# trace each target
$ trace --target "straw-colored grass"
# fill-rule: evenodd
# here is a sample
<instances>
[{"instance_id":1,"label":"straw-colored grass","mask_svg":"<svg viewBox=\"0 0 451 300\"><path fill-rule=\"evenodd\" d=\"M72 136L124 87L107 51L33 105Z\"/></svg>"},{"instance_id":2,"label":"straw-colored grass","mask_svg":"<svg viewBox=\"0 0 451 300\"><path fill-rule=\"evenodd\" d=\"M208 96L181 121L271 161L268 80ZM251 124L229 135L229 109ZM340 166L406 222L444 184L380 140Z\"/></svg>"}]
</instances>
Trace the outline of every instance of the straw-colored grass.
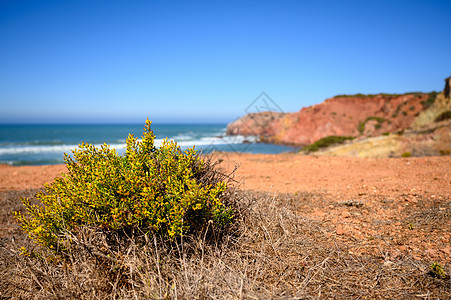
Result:
<instances>
[{"instance_id":1,"label":"straw-colored grass","mask_svg":"<svg viewBox=\"0 0 451 300\"><path fill-rule=\"evenodd\" d=\"M51 261L18 255L18 248L28 240L20 237L14 242L9 238L3 238L0 250L0 297L20 299L255 299L435 299L446 299L451 297L451 280L433 276L428 262L413 260L408 255L390 259L384 251L363 256L350 254L345 243L328 238L321 224L303 216L290 195L276 195L252 192L237 192L237 208L240 214L233 229L221 234L215 234L211 229L178 239L171 244L159 237L136 232L124 237L112 235L95 228L84 227L78 234L65 260ZM421 222L443 217L442 215L432 216L435 211L425 210L414 218L423 218ZM450 266L443 266L445 273L450 274ZM305 194L306 201L313 195Z\"/></svg>"}]
</instances>

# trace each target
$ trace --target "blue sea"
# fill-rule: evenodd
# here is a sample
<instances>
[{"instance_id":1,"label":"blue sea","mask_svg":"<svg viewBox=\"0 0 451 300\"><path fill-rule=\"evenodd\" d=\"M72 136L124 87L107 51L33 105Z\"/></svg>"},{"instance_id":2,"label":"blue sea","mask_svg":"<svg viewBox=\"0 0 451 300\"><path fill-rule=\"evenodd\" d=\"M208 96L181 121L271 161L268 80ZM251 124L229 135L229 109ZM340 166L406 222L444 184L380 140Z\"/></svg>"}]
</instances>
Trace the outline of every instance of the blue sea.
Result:
<instances>
[{"instance_id":1,"label":"blue sea","mask_svg":"<svg viewBox=\"0 0 451 300\"><path fill-rule=\"evenodd\" d=\"M17 165L33 165L56 164L64 163L63 153L71 154L73 149L77 148L80 143L85 142L99 146L105 142L122 154L125 150L125 140L130 132L140 139L144 126L139 124L103 125L53 125L0 125L0 164ZM226 124L152 124L152 129L156 137L155 143L158 147L165 138L175 141L183 150L195 146L195 148L203 153L210 153L214 151L219 151L245 153L271 153L294 152L297 148L270 144L256 143L256 137L234 136L225 136Z\"/></svg>"}]
</instances>

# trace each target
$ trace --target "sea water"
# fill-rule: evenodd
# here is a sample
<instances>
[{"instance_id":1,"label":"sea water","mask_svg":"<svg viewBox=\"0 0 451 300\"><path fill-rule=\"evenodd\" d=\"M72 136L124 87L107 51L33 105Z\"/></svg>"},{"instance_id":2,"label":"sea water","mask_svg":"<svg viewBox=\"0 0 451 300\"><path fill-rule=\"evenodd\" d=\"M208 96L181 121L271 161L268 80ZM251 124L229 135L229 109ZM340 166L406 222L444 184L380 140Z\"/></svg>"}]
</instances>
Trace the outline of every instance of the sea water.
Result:
<instances>
[{"instance_id":1,"label":"sea water","mask_svg":"<svg viewBox=\"0 0 451 300\"><path fill-rule=\"evenodd\" d=\"M71 154L73 149L83 142L99 146L106 143L117 150L119 154L123 154L125 150L125 141L128 135L132 134L140 139L143 131L143 125L137 124L91 125L58 125L52 124L50 125L0 125L0 164L19 165L32 165L55 164L63 163L63 153ZM297 148L270 144L256 143L256 137L248 136L225 136L226 124L152 124L151 128L156 136L155 145L160 146L164 139L175 140L182 150L193 147L203 153L210 153L214 151L219 151L243 153L271 153L294 152Z\"/></svg>"}]
</instances>

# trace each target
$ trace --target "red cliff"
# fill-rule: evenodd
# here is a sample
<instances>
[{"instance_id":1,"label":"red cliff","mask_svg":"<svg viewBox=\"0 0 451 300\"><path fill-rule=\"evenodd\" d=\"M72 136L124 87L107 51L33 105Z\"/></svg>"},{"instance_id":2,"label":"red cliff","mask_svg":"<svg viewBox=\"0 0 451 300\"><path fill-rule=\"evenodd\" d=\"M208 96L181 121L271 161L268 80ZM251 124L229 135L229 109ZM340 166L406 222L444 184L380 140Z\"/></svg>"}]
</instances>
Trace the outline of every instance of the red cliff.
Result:
<instances>
[{"instance_id":1,"label":"red cliff","mask_svg":"<svg viewBox=\"0 0 451 300\"><path fill-rule=\"evenodd\" d=\"M322 138L333 135L342 136L374 136L389 132L399 131L407 128L411 125L416 116L428 106L435 97L434 93L412 93L403 95L373 95L339 96L328 99L320 104L304 108L294 113L284 113L266 112L249 114L227 125L227 134L232 135L258 135L262 141L279 144L297 145L301 146L310 144Z\"/></svg>"}]
</instances>

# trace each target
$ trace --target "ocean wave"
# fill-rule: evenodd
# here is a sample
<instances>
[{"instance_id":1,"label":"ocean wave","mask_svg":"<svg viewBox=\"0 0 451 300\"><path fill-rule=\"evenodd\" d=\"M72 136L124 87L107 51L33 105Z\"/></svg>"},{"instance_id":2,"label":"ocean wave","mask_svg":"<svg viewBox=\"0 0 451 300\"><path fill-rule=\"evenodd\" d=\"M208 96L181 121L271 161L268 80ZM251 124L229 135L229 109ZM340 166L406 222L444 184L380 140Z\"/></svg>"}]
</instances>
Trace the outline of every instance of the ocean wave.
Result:
<instances>
[{"instance_id":1,"label":"ocean wave","mask_svg":"<svg viewBox=\"0 0 451 300\"><path fill-rule=\"evenodd\" d=\"M5 164L10 166L14 166L33 165L46 165L59 164L63 164L64 162L63 158L59 159L47 159L27 160L0 160L0 164Z\"/></svg>"},{"instance_id":2,"label":"ocean wave","mask_svg":"<svg viewBox=\"0 0 451 300\"><path fill-rule=\"evenodd\" d=\"M233 136L219 136L215 137L208 137L200 138L199 140L195 141L182 141L178 142L178 145L182 147L187 146L194 146L192 145L199 146L219 145L230 144L241 144L246 142L251 143L253 143L257 141L257 137Z\"/></svg>"},{"instance_id":3,"label":"ocean wave","mask_svg":"<svg viewBox=\"0 0 451 300\"><path fill-rule=\"evenodd\" d=\"M249 143L253 143L257 141L257 137L247 136L207 136L209 137L204 137L194 140L190 140L185 137L185 138L176 137L169 140L174 140L182 148L188 148L194 146L202 148L205 146L216 145L236 144ZM0 147L0 155L13 155L30 154L53 153L70 153L75 149L79 146L74 144L71 145L60 144L56 145L18 145L14 146ZM125 143L119 143L115 144L111 144L110 147L115 149L119 152L123 152L126 146ZM155 139L155 146L160 147L165 139ZM100 147L102 144L96 144L95 147Z\"/></svg>"},{"instance_id":4,"label":"ocean wave","mask_svg":"<svg viewBox=\"0 0 451 300\"><path fill-rule=\"evenodd\" d=\"M173 137L172 139L178 141L189 141L195 139L195 136L193 132L188 132L184 134L180 134Z\"/></svg>"},{"instance_id":5,"label":"ocean wave","mask_svg":"<svg viewBox=\"0 0 451 300\"><path fill-rule=\"evenodd\" d=\"M10 147L0 148L0 155L21 154L29 154L52 153L71 153L71 151L79 147L78 145L56 145L52 146L26 146ZM125 144L110 145L111 148L120 149L125 148ZM95 146L100 148L100 144Z\"/></svg>"}]
</instances>

